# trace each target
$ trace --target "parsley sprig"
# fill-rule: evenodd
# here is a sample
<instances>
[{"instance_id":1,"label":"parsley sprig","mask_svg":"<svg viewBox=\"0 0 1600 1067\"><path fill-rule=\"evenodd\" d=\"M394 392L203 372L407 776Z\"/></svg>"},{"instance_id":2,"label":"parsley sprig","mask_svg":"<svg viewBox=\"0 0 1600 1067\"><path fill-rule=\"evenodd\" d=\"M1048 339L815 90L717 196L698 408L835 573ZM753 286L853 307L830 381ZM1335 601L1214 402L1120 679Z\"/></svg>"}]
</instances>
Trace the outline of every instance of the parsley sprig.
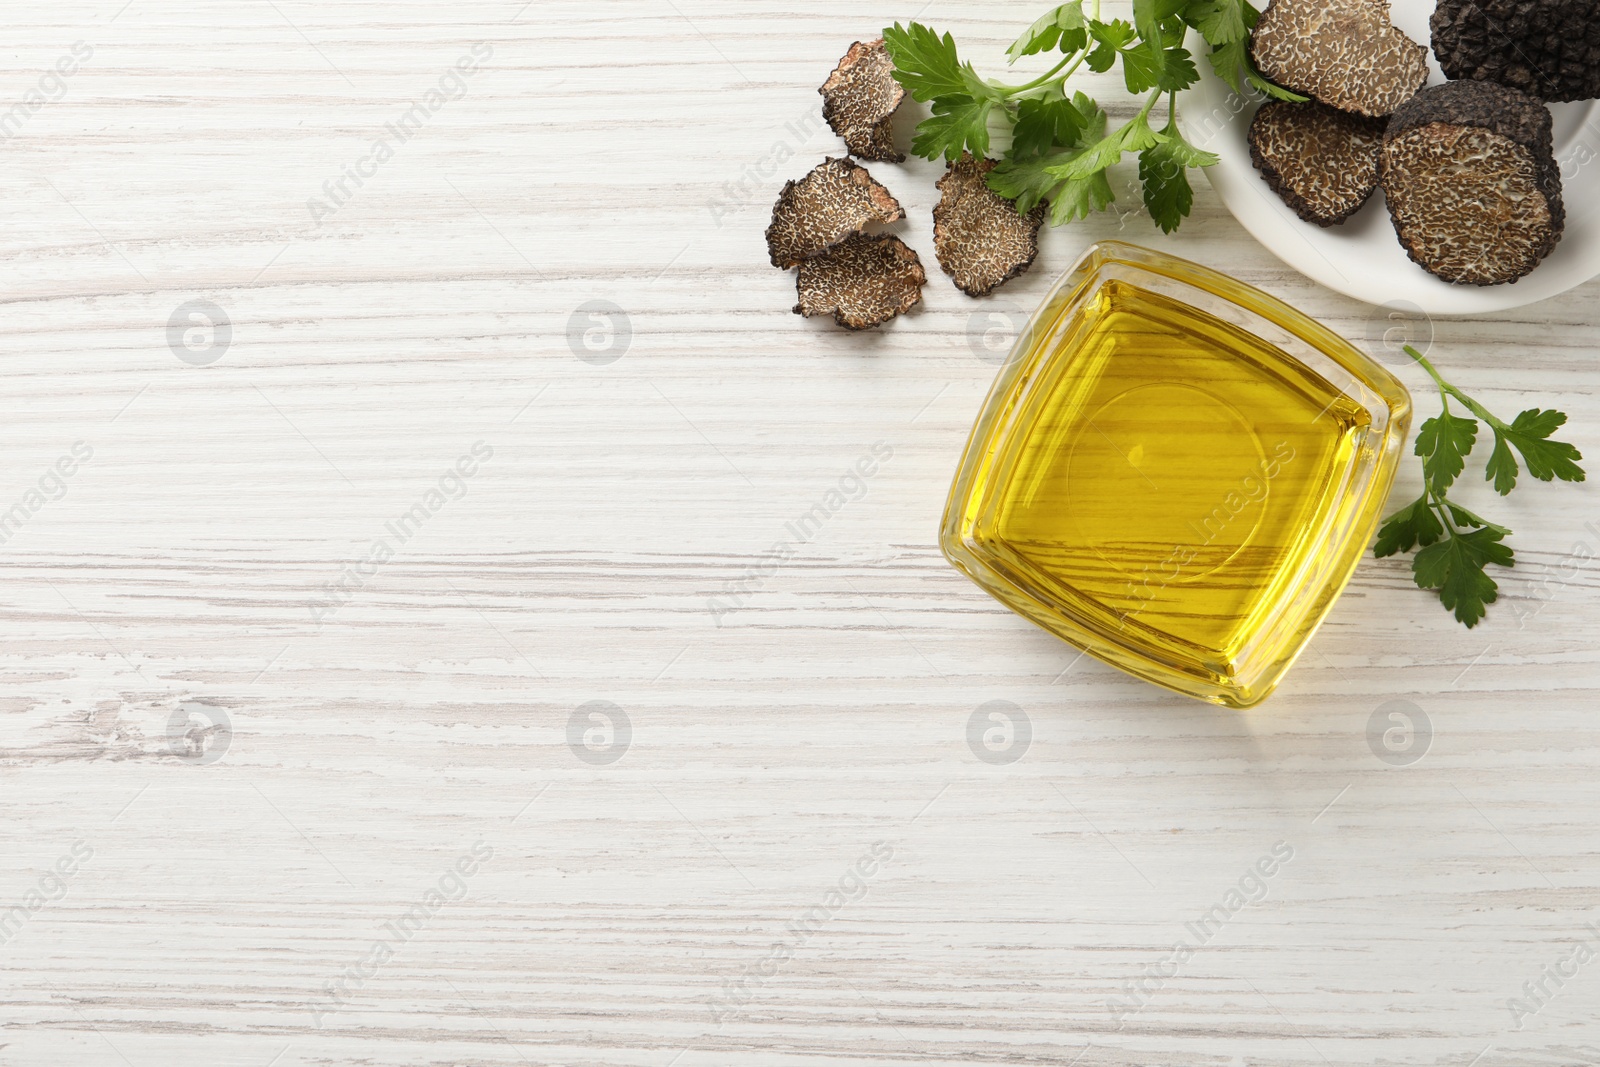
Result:
<instances>
[{"instance_id":1,"label":"parsley sprig","mask_svg":"<svg viewBox=\"0 0 1600 1067\"><path fill-rule=\"evenodd\" d=\"M1421 423L1413 451L1422 459L1425 486L1420 496L1385 519L1374 546L1374 555L1384 557L1418 548L1411 564L1416 584L1423 589L1436 590L1443 605L1467 628L1475 626L1498 597L1498 585L1487 572L1487 565L1514 567L1514 551L1503 541L1512 531L1481 517L1446 497L1477 442L1480 418L1491 430L1495 443L1485 467L1485 477L1502 497L1513 490L1521 473L1517 456L1536 480L1582 482L1586 474L1577 462L1583 455L1571 444L1550 439L1551 434L1568 420L1566 414L1555 410L1527 409L1507 424L1448 381L1415 348L1406 345L1404 351L1430 375L1440 391L1442 413ZM1477 419L1454 413L1449 404L1453 398Z\"/></svg>"},{"instance_id":2,"label":"parsley sprig","mask_svg":"<svg viewBox=\"0 0 1600 1067\"><path fill-rule=\"evenodd\" d=\"M1196 29L1209 46L1209 61L1219 77L1243 95L1246 83L1258 93L1285 100L1304 99L1264 80L1251 65L1245 43L1259 13L1247 0L1133 0L1133 22L1100 19L1100 1L1071 0L1046 12L1006 52L1010 64L1029 56L1060 53L1061 57L1046 73L1018 85L982 78L970 62L961 61L954 39L917 22L884 30L885 45L896 67L895 77L915 99L930 104L931 115L919 125L912 151L929 159L988 155L994 122L1010 128L1010 142L999 165L988 176L989 185L1025 213L1048 201L1052 223L1061 224L1106 208L1116 199L1106 173L1128 153L1137 153L1144 205L1161 230L1172 233L1191 210L1193 195L1186 171L1215 164L1219 158L1185 141L1176 124L1176 96L1200 77L1192 55L1185 46L1188 29ZM1066 83L1082 66L1101 74L1120 63L1127 92L1144 99L1134 118L1108 133L1106 112L1082 91L1067 92ZM1150 118L1165 98L1165 125L1154 129Z\"/></svg>"}]
</instances>

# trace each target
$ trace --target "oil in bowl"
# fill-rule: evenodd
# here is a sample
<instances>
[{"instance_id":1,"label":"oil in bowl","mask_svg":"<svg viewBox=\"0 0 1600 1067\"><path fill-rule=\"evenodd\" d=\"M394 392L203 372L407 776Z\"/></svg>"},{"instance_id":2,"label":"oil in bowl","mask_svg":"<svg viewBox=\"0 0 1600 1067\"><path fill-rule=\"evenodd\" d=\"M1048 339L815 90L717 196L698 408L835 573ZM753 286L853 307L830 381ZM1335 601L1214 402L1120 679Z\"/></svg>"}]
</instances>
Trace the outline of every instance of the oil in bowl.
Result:
<instances>
[{"instance_id":1,"label":"oil in bowl","mask_svg":"<svg viewBox=\"0 0 1600 1067\"><path fill-rule=\"evenodd\" d=\"M1379 519L1409 422L1409 398L1398 380L1342 339L1275 299L1195 264L1109 241L1090 248L1044 301L1000 374L974 429L950 496L940 543L949 559L1004 604L1102 660L1168 688L1221 704L1244 708L1265 699L1310 638L1348 580Z\"/></svg>"}]
</instances>

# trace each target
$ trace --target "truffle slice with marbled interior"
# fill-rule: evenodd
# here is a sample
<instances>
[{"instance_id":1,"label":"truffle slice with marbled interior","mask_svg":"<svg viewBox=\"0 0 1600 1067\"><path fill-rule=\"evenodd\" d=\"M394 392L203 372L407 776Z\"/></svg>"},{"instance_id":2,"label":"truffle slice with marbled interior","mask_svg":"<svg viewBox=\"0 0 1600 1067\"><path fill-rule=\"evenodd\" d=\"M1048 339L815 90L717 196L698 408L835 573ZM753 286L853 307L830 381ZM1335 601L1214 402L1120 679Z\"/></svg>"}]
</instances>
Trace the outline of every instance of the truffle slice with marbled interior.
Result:
<instances>
[{"instance_id":1,"label":"truffle slice with marbled interior","mask_svg":"<svg viewBox=\"0 0 1600 1067\"><path fill-rule=\"evenodd\" d=\"M1267 183L1301 219L1326 227L1343 223L1366 202L1378 184L1378 163L1386 120L1347 113L1312 100L1303 103L1275 101L1263 104L1252 121L1248 137L1253 162Z\"/></svg>"},{"instance_id":2,"label":"truffle slice with marbled interior","mask_svg":"<svg viewBox=\"0 0 1600 1067\"><path fill-rule=\"evenodd\" d=\"M804 316L830 314L844 329L859 330L880 325L918 304L927 276L915 251L893 234L855 234L831 249L802 263L797 278L799 301L793 311Z\"/></svg>"},{"instance_id":3,"label":"truffle slice with marbled interior","mask_svg":"<svg viewBox=\"0 0 1600 1067\"><path fill-rule=\"evenodd\" d=\"M893 162L903 162L906 155L895 147L893 131L893 116L905 97L905 90L893 77L894 65L885 48L884 41L880 38L872 42L854 42L819 91L824 99L823 116L830 126L844 141L850 153L860 159Z\"/></svg>"},{"instance_id":4,"label":"truffle slice with marbled interior","mask_svg":"<svg viewBox=\"0 0 1600 1067\"><path fill-rule=\"evenodd\" d=\"M942 197L934 209L934 241L937 260L959 289L971 296L984 296L1004 282L1027 271L1038 253L1038 234L1045 216L1045 204L1036 205L1029 213L1019 213L1015 203L994 192L986 183L986 176L997 164L991 159L977 159L966 153L948 165L946 174L936 183Z\"/></svg>"},{"instance_id":5,"label":"truffle slice with marbled interior","mask_svg":"<svg viewBox=\"0 0 1600 1067\"><path fill-rule=\"evenodd\" d=\"M1553 153L1551 112L1540 100L1513 88L1486 81L1454 81L1422 90L1395 113L1386 131L1380 161L1380 180L1399 239L1414 262L1451 283L1486 285L1514 282L1534 269L1558 244L1564 223L1560 175Z\"/></svg>"},{"instance_id":6,"label":"truffle slice with marbled interior","mask_svg":"<svg viewBox=\"0 0 1600 1067\"><path fill-rule=\"evenodd\" d=\"M1392 24L1387 0L1271 0L1251 32L1249 50L1257 69L1272 82L1340 109L1374 117L1388 115L1427 82L1427 50Z\"/></svg>"},{"instance_id":7,"label":"truffle slice with marbled interior","mask_svg":"<svg viewBox=\"0 0 1600 1067\"><path fill-rule=\"evenodd\" d=\"M788 181L780 192L766 236L771 262L779 268L790 268L840 243L872 222L887 223L903 218L905 213L893 195L863 168L847 158L829 158L798 181Z\"/></svg>"}]
</instances>

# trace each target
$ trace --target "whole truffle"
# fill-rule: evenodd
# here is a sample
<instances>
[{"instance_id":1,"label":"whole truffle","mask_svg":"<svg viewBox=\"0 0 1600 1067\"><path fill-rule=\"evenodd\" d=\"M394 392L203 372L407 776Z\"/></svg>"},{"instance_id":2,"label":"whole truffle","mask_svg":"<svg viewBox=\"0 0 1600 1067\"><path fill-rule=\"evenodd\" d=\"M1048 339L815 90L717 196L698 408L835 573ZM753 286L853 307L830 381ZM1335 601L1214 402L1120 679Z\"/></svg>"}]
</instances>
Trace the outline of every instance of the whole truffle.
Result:
<instances>
[{"instance_id":1,"label":"whole truffle","mask_svg":"<svg viewBox=\"0 0 1600 1067\"><path fill-rule=\"evenodd\" d=\"M916 253L893 234L855 234L833 248L801 264L797 279L798 302L793 311L804 316L831 314L838 325L855 331L877 326L914 307L921 299L921 288L926 282L926 274Z\"/></svg>"},{"instance_id":2,"label":"whole truffle","mask_svg":"<svg viewBox=\"0 0 1600 1067\"><path fill-rule=\"evenodd\" d=\"M959 289L971 296L982 296L1027 270L1038 253L1038 234L1047 210L1042 203L1026 214L1018 213L1015 203L990 190L985 177L998 164L992 159L977 159L966 153L948 165L946 174L936 183L942 197L934 209L934 241L937 260Z\"/></svg>"},{"instance_id":3,"label":"whole truffle","mask_svg":"<svg viewBox=\"0 0 1600 1067\"><path fill-rule=\"evenodd\" d=\"M1440 278L1453 283L1483 285L1513 282L1529 273L1558 244L1564 223L1559 169L1553 155L1551 115L1541 101L1518 90L1484 81L1454 81L1422 90L1395 113L1385 133L1379 173L1397 235L1410 258Z\"/></svg>"},{"instance_id":4,"label":"whole truffle","mask_svg":"<svg viewBox=\"0 0 1600 1067\"><path fill-rule=\"evenodd\" d=\"M1591 99L1600 96L1600 6L1592 0L1439 0L1430 24L1434 51L1447 78L1485 80L1516 88L1547 101Z\"/></svg>"},{"instance_id":5,"label":"whole truffle","mask_svg":"<svg viewBox=\"0 0 1600 1067\"><path fill-rule=\"evenodd\" d=\"M1374 117L1389 115L1423 85L1428 78L1427 49L1392 25L1387 0L1270 0L1251 33L1249 51L1259 72L1275 83L1340 109Z\"/></svg>"},{"instance_id":6,"label":"whole truffle","mask_svg":"<svg viewBox=\"0 0 1600 1067\"><path fill-rule=\"evenodd\" d=\"M1342 111L1314 101L1300 103L1273 101L1262 105L1252 121L1248 136L1252 160L1266 182L1301 219L1326 227L1343 223L1364 204L1378 185L1378 164L1386 121Z\"/></svg>"}]
</instances>

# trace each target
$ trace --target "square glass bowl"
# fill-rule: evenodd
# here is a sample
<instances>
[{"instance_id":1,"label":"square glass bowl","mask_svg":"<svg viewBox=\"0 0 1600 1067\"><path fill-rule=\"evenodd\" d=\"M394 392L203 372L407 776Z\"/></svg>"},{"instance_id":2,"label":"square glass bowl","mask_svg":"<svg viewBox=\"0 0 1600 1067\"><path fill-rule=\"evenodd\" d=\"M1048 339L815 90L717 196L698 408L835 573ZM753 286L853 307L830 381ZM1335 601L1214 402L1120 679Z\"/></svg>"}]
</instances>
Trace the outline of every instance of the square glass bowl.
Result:
<instances>
[{"instance_id":1,"label":"square glass bowl","mask_svg":"<svg viewBox=\"0 0 1600 1067\"><path fill-rule=\"evenodd\" d=\"M939 543L947 559L1003 604L1089 654L1146 680L1212 703L1241 708L1263 701L1306 645L1356 568L1381 517L1410 421L1410 398L1401 382L1351 344L1277 299L1204 267L1129 244L1105 242L1091 246L1045 298L997 377L970 437L949 497Z\"/></svg>"}]
</instances>

